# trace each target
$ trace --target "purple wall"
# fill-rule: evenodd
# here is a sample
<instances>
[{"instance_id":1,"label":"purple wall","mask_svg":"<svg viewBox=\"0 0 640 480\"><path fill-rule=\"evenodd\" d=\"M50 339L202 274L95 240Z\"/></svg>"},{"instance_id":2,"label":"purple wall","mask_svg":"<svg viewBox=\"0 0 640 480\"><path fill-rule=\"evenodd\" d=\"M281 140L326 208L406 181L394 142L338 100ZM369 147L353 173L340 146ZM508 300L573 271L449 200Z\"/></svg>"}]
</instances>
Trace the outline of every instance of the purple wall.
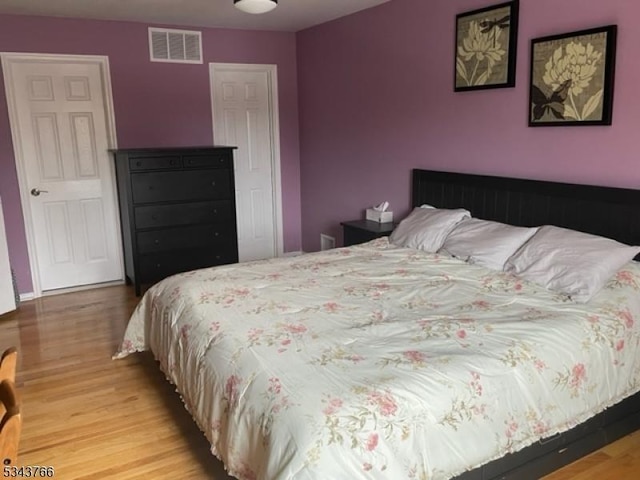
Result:
<instances>
[{"instance_id":1,"label":"purple wall","mask_svg":"<svg viewBox=\"0 0 640 480\"><path fill-rule=\"evenodd\" d=\"M153 63L149 61L147 24L126 22L89 21L35 17L0 15L0 52L19 52L105 55L109 58L119 147L156 146L180 146L212 144L212 125L208 62L277 64L278 69L282 186L285 251L300 251L300 189L296 55L296 39L293 33L262 32L222 29L202 29L204 60L203 65L188 65ZM9 125L4 86L0 83L0 189L7 228L11 264L16 272L20 293L30 292L32 288L26 243Z\"/></svg>"},{"instance_id":2,"label":"purple wall","mask_svg":"<svg viewBox=\"0 0 640 480\"><path fill-rule=\"evenodd\" d=\"M396 0L295 34L203 28L204 65L157 64L148 61L147 25L123 22L86 21L0 15L0 51L108 55L110 62L119 146L182 145L211 143L212 126L207 62L269 63L278 65L285 242L285 251L318 250L320 232L341 237L339 221L361 217L365 207L389 199L397 218L408 212L410 169L416 167L639 188L640 176L633 141L640 122L640 104L634 90L640 83L640 63L635 60L635 47L640 41L640 31L634 23L640 16L640 4L627 0L588 3L583 0L521 0L516 88L453 93L453 49L455 14L491 4L474 0ZM530 38L615 23L619 25L613 123L611 127L526 127ZM16 270L21 293L32 289L3 87L0 91L0 195L3 199L12 266Z\"/></svg>"},{"instance_id":3,"label":"purple wall","mask_svg":"<svg viewBox=\"0 0 640 480\"><path fill-rule=\"evenodd\" d=\"M640 62L637 58L637 46L640 42L640 3L628 0L593 1L575 0L521 0L516 88L453 93L455 14L493 4L489 1L465 0L394 0L380 6L300 32L297 37L300 120L303 250L318 250L320 232L341 237L339 221L362 218L364 208L388 199L397 218L409 211L410 169L415 167L635 188L640 188L640 160L637 143L640 121L640 101L636 92L640 81ZM530 39L538 37L606 25L618 24L618 46L612 126L527 128L529 60Z\"/></svg>"}]
</instances>

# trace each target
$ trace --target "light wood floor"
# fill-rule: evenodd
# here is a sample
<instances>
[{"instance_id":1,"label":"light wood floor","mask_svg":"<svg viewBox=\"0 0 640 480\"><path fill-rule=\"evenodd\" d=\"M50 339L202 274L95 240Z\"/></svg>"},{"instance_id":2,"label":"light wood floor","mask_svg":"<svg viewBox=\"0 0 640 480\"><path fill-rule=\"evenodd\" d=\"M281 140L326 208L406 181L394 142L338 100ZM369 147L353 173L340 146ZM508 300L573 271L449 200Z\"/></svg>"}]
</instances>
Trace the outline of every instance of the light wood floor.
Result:
<instances>
[{"instance_id":1,"label":"light wood floor","mask_svg":"<svg viewBox=\"0 0 640 480\"><path fill-rule=\"evenodd\" d=\"M0 350L12 345L19 347L17 385L22 395L24 422L19 461L21 465L54 466L56 477L64 480L87 479L150 479L230 480L221 463L208 451L208 443L182 405L181 401L148 354L134 355L114 362L110 359L122 337L129 315L137 302L130 287L118 286L48 297L23 303L17 312L0 316ZM549 476L545 480L620 480L640 478L640 433L634 433Z\"/></svg>"}]
</instances>

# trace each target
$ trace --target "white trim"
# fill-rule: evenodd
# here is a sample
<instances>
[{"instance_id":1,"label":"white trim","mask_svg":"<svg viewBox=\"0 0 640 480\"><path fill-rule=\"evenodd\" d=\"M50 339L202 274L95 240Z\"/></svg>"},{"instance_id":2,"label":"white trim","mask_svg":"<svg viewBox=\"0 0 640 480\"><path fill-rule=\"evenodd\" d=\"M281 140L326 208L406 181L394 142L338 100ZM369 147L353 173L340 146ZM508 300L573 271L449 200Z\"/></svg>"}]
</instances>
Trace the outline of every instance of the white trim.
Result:
<instances>
[{"instance_id":1,"label":"white trim","mask_svg":"<svg viewBox=\"0 0 640 480\"><path fill-rule=\"evenodd\" d=\"M41 297L49 296L53 296L61 294L71 293L93 289L124 285L126 281L122 280L117 281L107 282L96 284L92 284L79 286L46 291L42 292ZM29 292L27 293L23 293L19 295L20 302L30 301L36 299L34 292Z\"/></svg>"},{"instance_id":2,"label":"white trim","mask_svg":"<svg viewBox=\"0 0 640 480\"><path fill-rule=\"evenodd\" d=\"M291 257L295 257L300 256L305 254L305 252L303 251L291 251L282 254L281 257L286 258Z\"/></svg>"},{"instance_id":3,"label":"white trim","mask_svg":"<svg viewBox=\"0 0 640 480\"><path fill-rule=\"evenodd\" d=\"M19 295L20 302L28 301L32 300L36 298L34 292L30 292L26 293L23 293Z\"/></svg>"},{"instance_id":4,"label":"white trim","mask_svg":"<svg viewBox=\"0 0 640 480\"><path fill-rule=\"evenodd\" d=\"M214 76L216 71L227 70L236 71L240 70L266 72L268 77L269 95L269 102L271 115L272 161L273 208L274 216L274 234L275 256L282 256L284 252L283 217L281 171L279 116L277 65L269 64L209 63L209 74L211 99L213 136L215 142L215 113Z\"/></svg>"},{"instance_id":5,"label":"white trim","mask_svg":"<svg viewBox=\"0 0 640 480\"><path fill-rule=\"evenodd\" d=\"M38 259L32 221L26 173L24 169L23 153L21 148L18 122L17 117L17 107L13 93L15 89L10 72L13 63L24 62L62 63L77 62L98 64L101 68L107 135L108 148L117 148L114 108L110 76L108 56L49 54L1 52L0 56L4 78L5 89L16 168L23 214L33 291L25 295L30 298L38 298L43 295L38 267ZM113 207L116 214L116 225L112 227L117 229L117 233L120 239L120 223L115 180L115 167L112 163L112 197L114 201ZM117 259L120 265L121 275L124 279L123 255L121 242L117 242Z\"/></svg>"},{"instance_id":6,"label":"white trim","mask_svg":"<svg viewBox=\"0 0 640 480\"><path fill-rule=\"evenodd\" d=\"M51 296L88 290L106 287L109 287L122 285L126 284L124 280L119 280L117 281L106 282L95 284L81 285L79 286L50 290L42 292L42 296Z\"/></svg>"}]
</instances>

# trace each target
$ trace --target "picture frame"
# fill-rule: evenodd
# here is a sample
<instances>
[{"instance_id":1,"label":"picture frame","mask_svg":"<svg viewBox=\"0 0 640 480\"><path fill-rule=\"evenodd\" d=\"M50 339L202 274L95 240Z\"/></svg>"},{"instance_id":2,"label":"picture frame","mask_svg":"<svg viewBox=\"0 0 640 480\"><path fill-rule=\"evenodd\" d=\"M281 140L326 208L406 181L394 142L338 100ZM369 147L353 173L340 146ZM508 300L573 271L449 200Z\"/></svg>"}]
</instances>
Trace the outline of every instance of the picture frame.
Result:
<instances>
[{"instance_id":1,"label":"picture frame","mask_svg":"<svg viewBox=\"0 0 640 480\"><path fill-rule=\"evenodd\" d=\"M508 2L498 4L456 15L455 59L454 80L454 91L459 92L463 91L515 87L519 0L513 0Z\"/></svg>"},{"instance_id":2,"label":"picture frame","mask_svg":"<svg viewBox=\"0 0 640 480\"><path fill-rule=\"evenodd\" d=\"M557 35L536 38L531 40L528 122L529 126L550 126L611 125L613 100L617 25L609 25L595 28Z\"/></svg>"}]
</instances>

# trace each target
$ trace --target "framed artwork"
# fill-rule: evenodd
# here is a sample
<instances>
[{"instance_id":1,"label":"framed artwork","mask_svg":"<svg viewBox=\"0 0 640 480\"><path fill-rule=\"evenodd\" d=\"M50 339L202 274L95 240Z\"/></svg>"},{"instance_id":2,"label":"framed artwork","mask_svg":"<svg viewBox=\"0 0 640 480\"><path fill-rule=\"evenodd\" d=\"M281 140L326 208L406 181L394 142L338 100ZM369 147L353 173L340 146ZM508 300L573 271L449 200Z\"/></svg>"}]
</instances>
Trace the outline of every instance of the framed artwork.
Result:
<instances>
[{"instance_id":1,"label":"framed artwork","mask_svg":"<svg viewBox=\"0 0 640 480\"><path fill-rule=\"evenodd\" d=\"M529 110L529 126L611 125L617 27L612 25L592 29L534 39L531 42L531 56Z\"/></svg>"},{"instance_id":2,"label":"framed artwork","mask_svg":"<svg viewBox=\"0 0 640 480\"><path fill-rule=\"evenodd\" d=\"M508 87L515 87L515 74L517 43L519 1L515 0L484 8L459 14L456 17L455 72L454 91L461 91Z\"/></svg>"}]
</instances>

